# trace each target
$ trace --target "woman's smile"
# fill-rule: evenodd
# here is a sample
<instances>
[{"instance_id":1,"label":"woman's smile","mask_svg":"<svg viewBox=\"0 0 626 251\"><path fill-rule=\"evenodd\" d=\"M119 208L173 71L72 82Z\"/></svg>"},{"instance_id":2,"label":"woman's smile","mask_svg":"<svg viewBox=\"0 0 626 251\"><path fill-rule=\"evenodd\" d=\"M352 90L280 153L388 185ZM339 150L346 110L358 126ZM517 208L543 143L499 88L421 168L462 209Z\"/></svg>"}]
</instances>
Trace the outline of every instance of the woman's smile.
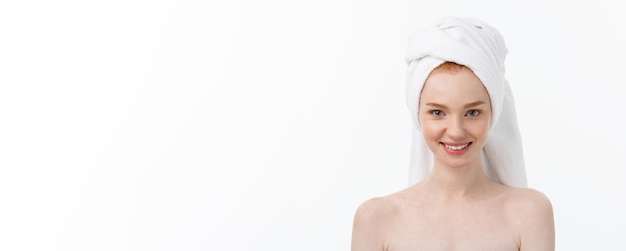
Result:
<instances>
[{"instance_id":1,"label":"woman's smile","mask_svg":"<svg viewBox=\"0 0 626 251\"><path fill-rule=\"evenodd\" d=\"M440 143L444 149L448 154L457 155L461 155L465 153L473 142L461 143L444 143L442 142Z\"/></svg>"}]
</instances>

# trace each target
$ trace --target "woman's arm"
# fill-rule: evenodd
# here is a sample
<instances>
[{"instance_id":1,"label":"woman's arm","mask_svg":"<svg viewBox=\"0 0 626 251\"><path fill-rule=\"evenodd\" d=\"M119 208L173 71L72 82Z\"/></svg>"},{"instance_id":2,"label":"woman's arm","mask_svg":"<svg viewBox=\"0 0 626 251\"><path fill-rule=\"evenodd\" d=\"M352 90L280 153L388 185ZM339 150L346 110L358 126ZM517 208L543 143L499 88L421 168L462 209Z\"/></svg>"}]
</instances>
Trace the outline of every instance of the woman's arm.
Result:
<instances>
[{"instance_id":1,"label":"woman's arm","mask_svg":"<svg viewBox=\"0 0 626 251\"><path fill-rule=\"evenodd\" d=\"M553 209L550 200L542 193L532 189L523 206L523 213L521 217L520 238L520 250L523 251L555 251L555 235Z\"/></svg>"},{"instance_id":2,"label":"woman's arm","mask_svg":"<svg viewBox=\"0 0 626 251\"><path fill-rule=\"evenodd\" d=\"M381 251L385 250L384 245L384 221L386 216L383 208L385 207L384 202L379 198L375 198L364 202L360 205L355 214L353 225L351 248L352 251Z\"/></svg>"}]
</instances>

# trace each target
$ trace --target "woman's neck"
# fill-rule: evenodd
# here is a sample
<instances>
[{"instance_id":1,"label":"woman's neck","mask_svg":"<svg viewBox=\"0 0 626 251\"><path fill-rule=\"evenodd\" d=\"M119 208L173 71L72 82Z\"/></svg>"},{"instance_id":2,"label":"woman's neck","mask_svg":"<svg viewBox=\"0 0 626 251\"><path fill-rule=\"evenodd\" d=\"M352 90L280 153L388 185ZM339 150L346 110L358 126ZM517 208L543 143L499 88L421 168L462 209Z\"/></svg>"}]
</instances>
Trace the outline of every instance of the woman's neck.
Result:
<instances>
[{"instance_id":1,"label":"woman's neck","mask_svg":"<svg viewBox=\"0 0 626 251\"><path fill-rule=\"evenodd\" d=\"M474 165L462 167L448 167L443 165L439 165L436 163L432 170L422 183L423 183L432 195L435 195L440 198L448 200L453 200L465 198L480 197L481 194L485 192L487 187L492 183L485 174L482 167L482 163L475 163Z\"/></svg>"}]
</instances>

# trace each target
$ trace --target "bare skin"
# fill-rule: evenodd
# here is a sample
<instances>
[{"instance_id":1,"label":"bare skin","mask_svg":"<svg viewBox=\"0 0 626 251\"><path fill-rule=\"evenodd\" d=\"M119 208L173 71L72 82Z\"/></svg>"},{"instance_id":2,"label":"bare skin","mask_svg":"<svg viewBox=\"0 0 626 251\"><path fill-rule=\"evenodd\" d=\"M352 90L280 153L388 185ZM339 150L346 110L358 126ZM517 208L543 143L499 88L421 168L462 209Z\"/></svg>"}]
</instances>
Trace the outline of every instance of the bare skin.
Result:
<instances>
[{"instance_id":1,"label":"bare skin","mask_svg":"<svg viewBox=\"0 0 626 251\"><path fill-rule=\"evenodd\" d=\"M407 250L554 250L554 229L550 202L543 194L534 190L507 187L493 182L485 182L484 190L470 194L448 197L435 191L437 188L425 181L402 191L383 197L367 200L359 208L355 216L352 251L381 250L396 251Z\"/></svg>"},{"instance_id":2,"label":"bare skin","mask_svg":"<svg viewBox=\"0 0 626 251\"><path fill-rule=\"evenodd\" d=\"M352 240L352 251L384 250L393 251L416 250L554 250L554 228L552 207L548 198L540 192L532 189L514 188L499 184L487 178L482 168L480 151L486 140L491 116L489 98L480 81L468 68L455 72L433 72L425 84L420 100L420 118L425 140L433 152L435 161L433 169L423 181L402 191L366 201L360 206L355 215ZM463 150L453 150L450 146L458 147L464 146Z\"/></svg>"}]
</instances>

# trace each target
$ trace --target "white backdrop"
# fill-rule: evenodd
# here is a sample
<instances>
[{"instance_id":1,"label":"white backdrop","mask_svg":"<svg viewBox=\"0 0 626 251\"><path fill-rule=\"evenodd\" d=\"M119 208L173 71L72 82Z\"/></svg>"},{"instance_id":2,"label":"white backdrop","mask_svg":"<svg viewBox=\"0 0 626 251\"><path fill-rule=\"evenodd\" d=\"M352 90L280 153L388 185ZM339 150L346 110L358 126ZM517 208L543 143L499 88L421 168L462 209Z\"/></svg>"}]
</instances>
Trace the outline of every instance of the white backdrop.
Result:
<instances>
[{"instance_id":1,"label":"white backdrop","mask_svg":"<svg viewBox=\"0 0 626 251\"><path fill-rule=\"evenodd\" d=\"M626 37L625 18L619 4L600 0L582 4L565 1L385 1L158 1L0 1L0 250L349 250L353 213L362 201L406 187L411 123L404 102L405 69L404 53L408 33L445 15L469 16L486 21L501 30L509 47L507 76L516 97L530 186L546 193L554 205L558 250L612 250L621 246L626 228L626 173L623 162L626 141L624 67Z\"/></svg>"}]
</instances>

